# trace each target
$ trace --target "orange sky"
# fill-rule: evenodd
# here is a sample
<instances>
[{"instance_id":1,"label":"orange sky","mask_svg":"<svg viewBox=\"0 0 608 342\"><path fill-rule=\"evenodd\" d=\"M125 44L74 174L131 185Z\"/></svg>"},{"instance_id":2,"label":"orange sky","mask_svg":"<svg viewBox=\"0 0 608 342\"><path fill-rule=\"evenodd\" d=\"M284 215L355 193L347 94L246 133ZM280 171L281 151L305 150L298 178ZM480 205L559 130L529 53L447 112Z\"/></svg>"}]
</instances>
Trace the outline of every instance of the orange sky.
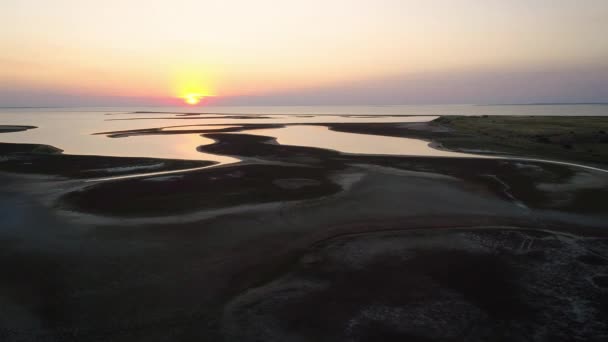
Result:
<instances>
[{"instance_id":1,"label":"orange sky","mask_svg":"<svg viewBox=\"0 0 608 342\"><path fill-rule=\"evenodd\" d=\"M211 95L220 97L261 96L344 85L349 83L411 75L440 74L477 74L486 72L549 69L605 68L608 57L608 20L608 0L573 1L569 0L460 0L386 0L226 1L80 0L4 0L0 5L0 41L3 47L0 59L0 94L7 89L25 94L51 93L97 96L121 96L159 98L183 97L188 94Z\"/></svg>"}]
</instances>

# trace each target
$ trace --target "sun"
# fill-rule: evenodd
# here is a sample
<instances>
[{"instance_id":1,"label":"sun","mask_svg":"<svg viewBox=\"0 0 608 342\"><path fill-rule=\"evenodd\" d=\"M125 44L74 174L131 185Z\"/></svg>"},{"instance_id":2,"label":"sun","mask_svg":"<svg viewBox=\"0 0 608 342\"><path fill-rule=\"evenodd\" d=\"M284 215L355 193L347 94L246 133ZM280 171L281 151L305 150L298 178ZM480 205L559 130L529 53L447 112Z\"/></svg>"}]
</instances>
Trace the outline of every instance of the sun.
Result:
<instances>
[{"instance_id":1,"label":"sun","mask_svg":"<svg viewBox=\"0 0 608 342\"><path fill-rule=\"evenodd\" d=\"M184 102L190 105L198 105L203 97L203 95L197 94L188 94L184 96Z\"/></svg>"}]
</instances>

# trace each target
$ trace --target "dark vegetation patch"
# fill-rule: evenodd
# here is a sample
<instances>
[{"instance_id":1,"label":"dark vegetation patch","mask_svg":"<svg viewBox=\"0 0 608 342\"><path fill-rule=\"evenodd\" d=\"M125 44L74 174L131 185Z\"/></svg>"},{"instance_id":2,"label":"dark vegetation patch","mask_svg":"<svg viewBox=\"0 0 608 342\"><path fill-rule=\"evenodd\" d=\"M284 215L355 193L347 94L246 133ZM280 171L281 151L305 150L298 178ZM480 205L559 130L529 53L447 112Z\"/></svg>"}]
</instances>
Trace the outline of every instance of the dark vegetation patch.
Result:
<instances>
[{"instance_id":1,"label":"dark vegetation patch","mask_svg":"<svg viewBox=\"0 0 608 342\"><path fill-rule=\"evenodd\" d=\"M60 201L63 208L113 216L163 216L190 212L200 210L233 206L245 204L254 204L270 202L309 199L331 194L340 190L339 186L330 181L326 170L319 168L264 165L245 165L197 171L185 173L177 180L155 180L151 178L129 179L101 183L64 195ZM291 189L286 189L273 183L284 178L303 178L315 181L315 185Z\"/></svg>"},{"instance_id":2,"label":"dark vegetation patch","mask_svg":"<svg viewBox=\"0 0 608 342\"><path fill-rule=\"evenodd\" d=\"M523 291L518 284L518 275L500 254L485 255L462 251L442 251L438 252L421 252L408 262L406 267L411 268L415 273L428 276L445 288L453 290L461 294L468 301L481 308L492 317L498 319L510 319L521 318L525 315L531 313L530 309L520 297Z\"/></svg>"},{"instance_id":3,"label":"dark vegetation patch","mask_svg":"<svg viewBox=\"0 0 608 342\"><path fill-rule=\"evenodd\" d=\"M0 171L31 174L45 174L62 176L72 178L92 178L124 175L136 173L155 172L193 168L213 165L215 162L207 161L171 160L152 158L126 157L90 156L80 155L67 155L61 154L61 150L51 146L34 144L14 144L0 143L0 157L7 158L0 163Z\"/></svg>"},{"instance_id":4,"label":"dark vegetation patch","mask_svg":"<svg viewBox=\"0 0 608 342\"><path fill-rule=\"evenodd\" d=\"M0 125L0 133L6 133L19 132L31 129L33 129L37 128L36 126L16 125Z\"/></svg>"},{"instance_id":5,"label":"dark vegetation patch","mask_svg":"<svg viewBox=\"0 0 608 342\"><path fill-rule=\"evenodd\" d=\"M595 285L601 288L608 289L608 275L604 275L600 276L597 276L593 278L593 281Z\"/></svg>"},{"instance_id":6,"label":"dark vegetation patch","mask_svg":"<svg viewBox=\"0 0 608 342\"><path fill-rule=\"evenodd\" d=\"M322 165L327 168L331 169L344 167L345 163L339 160L341 154L335 151L324 149L308 147L284 145L279 145L273 137L244 134L204 134L205 137L216 140L215 143L198 147L199 151L208 153L265 159L273 161L279 161L299 163L303 164Z\"/></svg>"},{"instance_id":7,"label":"dark vegetation patch","mask_svg":"<svg viewBox=\"0 0 608 342\"><path fill-rule=\"evenodd\" d=\"M576 161L593 165L608 165L608 135L604 132L608 131L608 117L520 116L442 116L423 127L419 123L397 125L388 123L366 124L361 123L327 124L332 130L347 132L418 138L437 141L447 148L455 150L484 150L500 153L568 161Z\"/></svg>"},{"instance_id":8,"label":"dark vegetation patch","mask_svg":"<svg viewBox=\"0 0 608 342\"><path fill-rule=\"evenodd\" d=\"M497 255L478 254L462 251L439 250L434 252L428 251L418 251L412 259L404 260L397 256L382 256L360 268L342 267L332 267L331 262L321 263L300 271L304 279L319 280L330 285L320 290L312 291L306 295L289 301L285 305L278 307L277 317L283 317L283 329L314 340L319 336L329 337L328 340L340 340L341 328L358 313L370 307L404 308L431 303L435 300L441 300L445 292L456 293L466 301L480 308L494 320L522 319L532 314L531 309L520 298L522 290L517 284L517 274ZM398 334L394 327L385 329L372 325L361 330L364 335L373 334L378 327L383 334ZM390 317L376 317L374 321L378 324L385 319L390 322Z\"/></svg>"},{"instance_id":9,"label":"dark vegetation patch","mask_svg":"<svg viewBox=\"0 0 608 342\"><path fill-rule=\"evenodd\" d=\"M4 155L3 156L19 154L37 154L35 155L44 154L58 154L62 152L62 150L52 146L48 145L39 144L11 143L0 143L0 156Z\"/></svg>"},{"instance_id":10,"label":"dark vegetation patch","mask_svg":"<svg viewBox=\"0 0 608 342\"><path fill-rule=\"evenodd\" d=\"M600 257L596 255L588 254L590 255L584 255L579 257L578 259L582 262L589 265L608 265L608 260L604 258Z\"/></svg>"},{"instance_id":11,"label":"dark vegetation patch","mask_svg":"<svg viewBox=\"0 0 608 342\"><path fill-rule=\"evenodd\" d=\"M365 340L381 337L387 340L441 341L450 340L548 341L585 340L607 333L605 321L608 314L604 289L608 284L608 277L603 275L592 278L598 288L589 288L587 280L598 268L580 267L579 246L563 241L551 233L530 230L486 229L466 231L427 231L396 233L386 233L340 237L322 242L309 249L292 269L253 291L244 292L226 308L233 340L252 341L265 337L294 336L307 340L345 341L355 338ZM534 251L545 251L550 257L540 259L529 253L521 253L521 243L535 240ZM397 245L402 238L402 250L384 247ZM585 322L579 320L579 309L585 311Z\"/></svg>"},{"instance_id":12,"label":"dark vegetation patch","mask_svg":"<svg viewBox=\"0 0 608 342\"><path fill-rule=\"evenodd\" d=\"M583 189L576 191L574 195L568 204L569 207L578 212L586 213L591 212L608 212L606 200L608 197L608 187L598 187L593 189Z\"/></svg>"}]
</instances>

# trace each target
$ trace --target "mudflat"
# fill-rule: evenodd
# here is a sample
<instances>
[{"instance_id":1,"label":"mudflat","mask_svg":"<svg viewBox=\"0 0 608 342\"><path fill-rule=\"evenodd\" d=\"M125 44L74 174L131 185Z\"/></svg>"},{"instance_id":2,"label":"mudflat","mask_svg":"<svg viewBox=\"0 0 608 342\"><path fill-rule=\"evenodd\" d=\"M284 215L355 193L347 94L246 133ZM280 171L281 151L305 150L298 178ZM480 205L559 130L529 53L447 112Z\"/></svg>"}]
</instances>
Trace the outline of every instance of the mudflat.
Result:
<instances>
[{"instance_id":1,"label":"mudflat","mask_svg":"<svg viewBox=\"0 0 608 342\"><path fill-rule=\"evenodd\" d=\"M33 126L21 125L0 125L0 133L5 133L18 132L25 131L25 130L37 128L38 127Z\"/></svg>"},{"instance_id":2,"label":"mudflat","mask_svg":"<svg viewBox=\"0 0 608 342\"><path fill-rule=\"evenodd\" d=\"M57 149L32 145L0 144L0 206L1 214L0 263L6 272L1 289L0 336L6 341L164 341L213 340L240 341L364 341L523 340L542 341L591 340L607 336L608 214L608 173L598 170L531 160L357 155L312 147L279 145L273 137L247 134L247 124L236 130L199 132L215 142L198 148L201 152L238 157L241 162L216 166L206 161L64 155ZM554 159L598 166L607 165L601 154L577 159L572 153L590 139L585 148L598 149L603 145L600 120L591 128L574 129L572 150L554 142L523 142L549 129L539 123L535 132L520 132L517 125L529 126L527 119L444 117L430 123L328 123L322 125L345 132L421 138L464 151L472 140L485 153ZM482 131L495 124L505 137L518 131L521 137L505 143L511 150L499 150ZM535 149L535 143L551 145L546 152ZM147 129L140 134L165 134L160 130ZM554 127L568 126L560 120Z\"/></svg>"}]
</instances>

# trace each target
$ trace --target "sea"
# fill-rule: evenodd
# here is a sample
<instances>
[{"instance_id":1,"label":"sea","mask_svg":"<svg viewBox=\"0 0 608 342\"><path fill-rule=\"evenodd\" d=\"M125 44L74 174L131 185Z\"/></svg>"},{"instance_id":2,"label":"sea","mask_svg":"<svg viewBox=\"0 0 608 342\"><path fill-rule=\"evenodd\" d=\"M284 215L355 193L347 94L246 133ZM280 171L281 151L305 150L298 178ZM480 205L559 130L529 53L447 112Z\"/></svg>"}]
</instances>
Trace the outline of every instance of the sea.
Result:
<instances>
[{"instance_id":1,"label":"sea","mask_svg":"<svg viewBox=\"0 0 608 342\"><path fill-rule=\"evenodd\" d=\"M596 104L511 104L475 105L467 104L445 105L379 105L355 106L233 106L149 107L66 107L26 108L22 107L16 108L6 108L0 107L0 114L4 112L22 112L27 113L60 112L78 113L89 112L134 112L138 111L159 112L236 114L256 114L319 115L516 115L547 116L603 116L608 115L608 103L600 103Z\"/></svg>"}]
</instances>

